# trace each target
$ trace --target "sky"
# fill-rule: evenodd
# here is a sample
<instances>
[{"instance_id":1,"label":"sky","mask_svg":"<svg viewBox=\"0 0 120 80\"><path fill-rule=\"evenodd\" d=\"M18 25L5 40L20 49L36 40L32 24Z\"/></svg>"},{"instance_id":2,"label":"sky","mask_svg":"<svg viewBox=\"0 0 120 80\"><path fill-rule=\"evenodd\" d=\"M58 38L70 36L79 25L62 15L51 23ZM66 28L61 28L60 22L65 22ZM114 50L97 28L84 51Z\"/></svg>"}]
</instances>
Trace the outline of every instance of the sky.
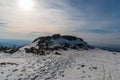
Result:
<instances>
[{"instance_id":1,"label":"sky","mask_svg":"<svg viewBox=\"0 0 120 80\"><path fill-rule=\"evenodd\" d=\"M0 0L0 38L9 39L16 39L33 40L38 37L41 36L51 35L54 34L71 35L79 37L82 37L86 41L91 44L98 45L108 45L112 46L113 45L120 46L120 0Z\"/></svg>"}]
</instances>

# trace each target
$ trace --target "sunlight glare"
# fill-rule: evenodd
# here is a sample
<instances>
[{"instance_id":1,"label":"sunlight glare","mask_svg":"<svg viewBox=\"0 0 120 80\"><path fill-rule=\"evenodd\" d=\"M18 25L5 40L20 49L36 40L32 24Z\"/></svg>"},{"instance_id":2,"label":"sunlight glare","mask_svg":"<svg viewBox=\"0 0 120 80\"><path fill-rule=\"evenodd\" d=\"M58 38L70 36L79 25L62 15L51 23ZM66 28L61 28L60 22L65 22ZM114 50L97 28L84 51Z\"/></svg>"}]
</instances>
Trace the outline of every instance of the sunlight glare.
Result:
<instances>
[{"instance_id":1,"label":"sunlight glare","mask_svg":"<svg viewBox=\"0 0 120 80\"><path fill-rule=\"evenodd\" d=\"M20 0L19 4L20 2L20 7L25 10L31 10L33 6L33 4L32 0Z\"/></svg>"}]
</instances>

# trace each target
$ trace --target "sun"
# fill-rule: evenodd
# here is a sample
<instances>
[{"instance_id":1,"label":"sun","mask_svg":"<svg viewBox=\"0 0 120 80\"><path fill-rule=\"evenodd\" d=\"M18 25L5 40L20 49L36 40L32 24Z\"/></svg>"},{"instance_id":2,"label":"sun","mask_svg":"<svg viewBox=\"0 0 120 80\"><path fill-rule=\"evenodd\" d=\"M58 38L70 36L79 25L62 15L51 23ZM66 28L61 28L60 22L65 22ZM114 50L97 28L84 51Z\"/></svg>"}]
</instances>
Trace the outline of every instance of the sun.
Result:
<instances>
[{"instance_id":1,"label":"sun","mask_svg":"<svg viewBox=\"0 0 120 80\"><path fill-rule=\"evenodd\" d=\"M20 7L24 10L31 10L33 6L33 1L31 0L19 0Z\"/></svg>"}]
</instances>

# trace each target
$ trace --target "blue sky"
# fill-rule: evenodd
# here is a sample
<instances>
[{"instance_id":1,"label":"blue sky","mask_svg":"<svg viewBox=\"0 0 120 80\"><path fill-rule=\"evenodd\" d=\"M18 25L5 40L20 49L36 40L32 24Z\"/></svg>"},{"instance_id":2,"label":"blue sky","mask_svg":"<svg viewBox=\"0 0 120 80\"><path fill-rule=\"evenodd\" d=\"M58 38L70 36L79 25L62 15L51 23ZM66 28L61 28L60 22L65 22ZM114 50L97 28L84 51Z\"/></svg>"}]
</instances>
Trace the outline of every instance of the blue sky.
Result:
<instances>
[{"instance_id":1,"label":"blue sky","mask_svg":"<svg viewBox=\"0 0 120 80\"><path fill-rule=\"evenodd\" d=\"M47 35L51 35L55 33L68 34L73 35L84 38L85 40L91 44L102 45L120 45L120 0L0 0L0 38L21 39L25 39L32 40L40 36Z\"/></svg>"}]
</instances>

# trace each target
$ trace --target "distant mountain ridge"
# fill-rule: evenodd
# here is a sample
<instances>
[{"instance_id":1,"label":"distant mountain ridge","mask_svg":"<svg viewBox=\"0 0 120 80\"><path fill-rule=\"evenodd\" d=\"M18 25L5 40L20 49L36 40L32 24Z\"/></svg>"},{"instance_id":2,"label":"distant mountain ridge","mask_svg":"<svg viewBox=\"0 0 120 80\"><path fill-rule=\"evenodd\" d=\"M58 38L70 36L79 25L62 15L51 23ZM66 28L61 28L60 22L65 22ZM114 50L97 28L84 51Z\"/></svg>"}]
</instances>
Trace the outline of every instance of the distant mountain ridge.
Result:
<instances>
[{"instance_id":1,"label":"distant mountain ridge","mask_svg":"<svg viewBox=\"0 0 120 80\"><path fill-rule=\"evenodd\" d=\"M24 46L31 43L31 41L27 40L22 40L10 39L0 39L0 46L2 46L12 48L15 44L17 48L18 47Z\"/></svg>"}]
</instances>

